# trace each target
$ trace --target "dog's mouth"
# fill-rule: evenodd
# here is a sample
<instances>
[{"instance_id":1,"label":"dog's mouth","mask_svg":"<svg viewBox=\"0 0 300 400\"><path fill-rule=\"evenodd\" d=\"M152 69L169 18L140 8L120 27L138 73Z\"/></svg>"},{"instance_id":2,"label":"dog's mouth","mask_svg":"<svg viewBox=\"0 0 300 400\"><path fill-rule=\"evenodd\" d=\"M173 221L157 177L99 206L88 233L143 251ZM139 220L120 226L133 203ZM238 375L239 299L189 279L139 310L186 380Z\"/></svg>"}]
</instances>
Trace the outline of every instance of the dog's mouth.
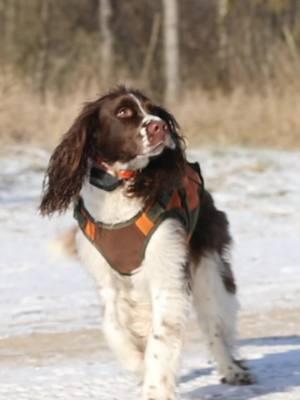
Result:
<instances>
[{"instance_id":1,"label":"dog's mouth","mask_svg":"<svg viewBox=\"0 0 300 400\"><path fill-rule=\"evenodd\" d=\"M161 142L152 147L150 151L148 152L148 156L150 157L154 157L159 155L163 152L166 147L164 143L165 142Z\"/></svg>"},{"instance_id":2,"label":"dog's mouth","mask_svg":"<svg viewBox=\"0 0 300 400\"><path fill-rule=\"evenodd\" d=\"M165 149L169 149L174 150L176 146L174 141L173 140L170 135L167 135L165 139L159 142L152 146L147 148L141 155L141 156L145 156L150 158L159 156L159 155L163 153Z\"/></svg>"},{"instance_id":3,"label":"dog's mouth","mask_svg":"<svg viewBox=\"0 0 300 400\"><path fill-rule=\"evenodd\" d=\"M123 162L119 162L109 163L112 169L120 170L118 169L126 170L140 170L144 168L148 165L151 160L158 158L167 150L174 150L176 147L175 141L173 139L169 134L167 137L151 146L148 145L141 149L141 151L133 157L128 160Z\"/></svg>"}]
</instances>

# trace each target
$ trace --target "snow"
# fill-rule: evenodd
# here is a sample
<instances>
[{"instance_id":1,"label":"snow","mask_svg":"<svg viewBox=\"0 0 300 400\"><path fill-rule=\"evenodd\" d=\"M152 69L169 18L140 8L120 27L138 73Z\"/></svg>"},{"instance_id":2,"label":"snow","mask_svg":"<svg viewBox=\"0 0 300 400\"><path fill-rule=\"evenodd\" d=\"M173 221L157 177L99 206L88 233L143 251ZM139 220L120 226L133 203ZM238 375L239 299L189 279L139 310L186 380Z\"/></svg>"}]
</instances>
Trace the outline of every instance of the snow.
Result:
<instances>
[{"instance_id":1,"label":"snow","mask_svg":"<svg viewBox=\"0 0 300 400\"><path fill-rule=\"evenodd\" d=\"M0 400L26 399L30 400L75 399L138 399L139 388L135 378L122 369L104 345L100 331L99 300L96 295L93 281L79 263L71 259L54 256L50 242L73 223L71 213L50 220L41 218L37 212L43 176L49 155L40 149L22 148L2 149L0 155L0 247ZM242 357L247 359L257 378L257 384L245 387L233 387L220 384L218 376L210 363L193 320L189 328L189 333L180 376L180 393L183 400L199 399L262 400L300 400L300 186L299 182L300 152L290 152L252 149L224 148L191 151L189 158L200 161L206 184L213 193L218 206L228 213L235 242L233 259L238 282L241 305L240 344Z\"/></svg>"}]
</instances>

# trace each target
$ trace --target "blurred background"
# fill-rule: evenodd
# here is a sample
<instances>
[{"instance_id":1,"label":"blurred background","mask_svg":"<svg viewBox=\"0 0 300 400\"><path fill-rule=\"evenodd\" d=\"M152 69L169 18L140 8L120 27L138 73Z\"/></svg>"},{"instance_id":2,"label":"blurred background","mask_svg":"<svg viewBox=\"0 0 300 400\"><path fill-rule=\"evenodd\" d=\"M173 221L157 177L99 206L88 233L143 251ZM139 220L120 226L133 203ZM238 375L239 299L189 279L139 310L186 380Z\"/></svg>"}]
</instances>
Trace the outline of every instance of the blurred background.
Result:
<instances>
[{"instance_id":1,"label":"blurred background","mask_svg":"<svg viewBox=\"0 0 300 400\"><path fill-rule=\"evenodd\" d=\"M135 0L128 1L114 0L0 0L0 140L5 141L32 141L51 148L72 122L83 102L91 99L120 83L140 88L160 103L167 104L178 120L189 142L196 145L211 143L292 148L300 146L300 72L300 1L296 0Z\"/></svg>"},{"instance_id":2,"label":"blurred background","mask_svg":"<svg viewBox=\"0 0 300 400\"><path fill-rule=\"evenodd\" d=\"M239 328L241 357L247 359L258 381L255 386L234 388L219 384L219 378L208 362L205 347L193 318L187 326L187 346L184 354L180 386L183 399L278 400L300 400L300 289L299 285L300 245L300 184L300 0L0 0L0 225L0 400L102 400L138 398L139 389L133 377L124 371L106 347L101 331L101 304L93 281L78 260L60 254L59 249L68 229L74 225L71 210L65 215L43 220L38 213L43 178L51 152L78 114L84 102L92 100L120 83L141 89L156 101L167 107L176 117L189 144L189 159L200 161L207 188L212 192L218 208L226 210L235 242L233 261L241 305Z\"/></svg>"}]
</instances>

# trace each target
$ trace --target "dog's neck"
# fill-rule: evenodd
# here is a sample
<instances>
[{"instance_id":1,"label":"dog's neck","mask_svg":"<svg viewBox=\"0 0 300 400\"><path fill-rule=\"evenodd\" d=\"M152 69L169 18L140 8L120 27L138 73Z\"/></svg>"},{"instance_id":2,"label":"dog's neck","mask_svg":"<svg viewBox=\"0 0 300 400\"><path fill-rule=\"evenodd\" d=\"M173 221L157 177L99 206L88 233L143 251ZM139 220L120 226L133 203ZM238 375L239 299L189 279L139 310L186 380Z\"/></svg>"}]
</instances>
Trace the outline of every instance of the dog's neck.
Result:
<instances>
[{"instance_id":1,"label":"dog's neck","mask_svg":"<svg viewBox=\"0 0 300 400\"><path fill-rule=\"evenodd\" d=\"M86 208L95 220L108 224L113 224L123 222L135 216L143 207L143 203L141 199L131 198L126 195L126 191L128 183L126 181L121 185L111 191L104 190L91 184L88 176L85 181L81 190L80 196L82 197Z\"/></svg>"},{"instance_id":2,"label":"dog's neck","mask_svg":"<svg viewBox=\"0 0 300 400\"><path fill-rule=\"evenodd\" d=\"M111 168L109 165L103 162L98 163L96 162L91 162L89 173L89 180L92 185L100 189L110 192L116 190L120 186L133 179L137 176L137 171L128 169L119 169L119 170Z\"/></svg>"},{"instance_id":3,"label":"dog's neck","mask_svg":"<svg viewBox=\"0 0 300 400\"><path fill-rule=\"evenodd\" d=\"M92 161L92 163L91 163L94 168L99 169L103 171L109 175L114 177L117 179L122 180L126 180L133 179L137 174L137 170L135 169L129 168L127 164L117 162L111 165L105 162L106 161L98 160L96 158L96 161Z\"/></svg>"}]
</instances>

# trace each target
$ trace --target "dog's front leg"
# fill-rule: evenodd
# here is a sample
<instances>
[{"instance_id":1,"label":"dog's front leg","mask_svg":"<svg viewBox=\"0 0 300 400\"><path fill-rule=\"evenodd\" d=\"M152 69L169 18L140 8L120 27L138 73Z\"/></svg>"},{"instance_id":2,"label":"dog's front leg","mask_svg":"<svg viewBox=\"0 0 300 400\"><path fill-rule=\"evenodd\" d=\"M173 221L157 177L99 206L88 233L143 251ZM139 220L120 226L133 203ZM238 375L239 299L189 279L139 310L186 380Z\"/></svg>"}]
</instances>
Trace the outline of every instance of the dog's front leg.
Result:
<instances>
[{"instance_id":1,"label":"dog's front leg","mask_svg":"<svg viewBox=\"0 0 300 400\"><path fill-rule=\"evenodd\" d=\"M188 311L190 297L188 287L186 268L186 244L183 231L176 226L172 226L172 221L166 221L161 231L152 239L153 243L149 244L148 256L151 261L146 267L150 269L149 274L152 302L152 324L148 338L145 355L145 371L143 387L143 400L175 400L176 377L183 341L183 332ZM167 235L172 232L172 239ZM167 229L171 224L172 230ZM157 250L152 253L152 249Z\"/></svg>"},{"instance_id":2,"label":"dog's front leg","mask_svg":"<svg viewBox=\"0 0 300 400\"><path fill-rule=\"evenodd\" d=\"M183 291L179 291L164 289L157 289L154 295L156 297L153 302L153 315L152 328L148 339L145 357L145 372L143 390L143 400L171 400L175 399L175 395L176 375L180 358L183 339L183 329L187 307L187 294Z\"/></svg>"},{"instance_id":3,"label":"dog's front leg","mask_svg":"<svg viewBox=\"0 0 300 400\"><path fill-rule=\"evenodd\" d=\"M119 294L117 290L111 288L102 290L101 293L104 305L103 326L103 332L106 338L108 344L125 368L136 373L139 377L142 373L143 369L143 354L134 342L127 329L125 329L120 320Z\"/></svg>"}]
</instances>

